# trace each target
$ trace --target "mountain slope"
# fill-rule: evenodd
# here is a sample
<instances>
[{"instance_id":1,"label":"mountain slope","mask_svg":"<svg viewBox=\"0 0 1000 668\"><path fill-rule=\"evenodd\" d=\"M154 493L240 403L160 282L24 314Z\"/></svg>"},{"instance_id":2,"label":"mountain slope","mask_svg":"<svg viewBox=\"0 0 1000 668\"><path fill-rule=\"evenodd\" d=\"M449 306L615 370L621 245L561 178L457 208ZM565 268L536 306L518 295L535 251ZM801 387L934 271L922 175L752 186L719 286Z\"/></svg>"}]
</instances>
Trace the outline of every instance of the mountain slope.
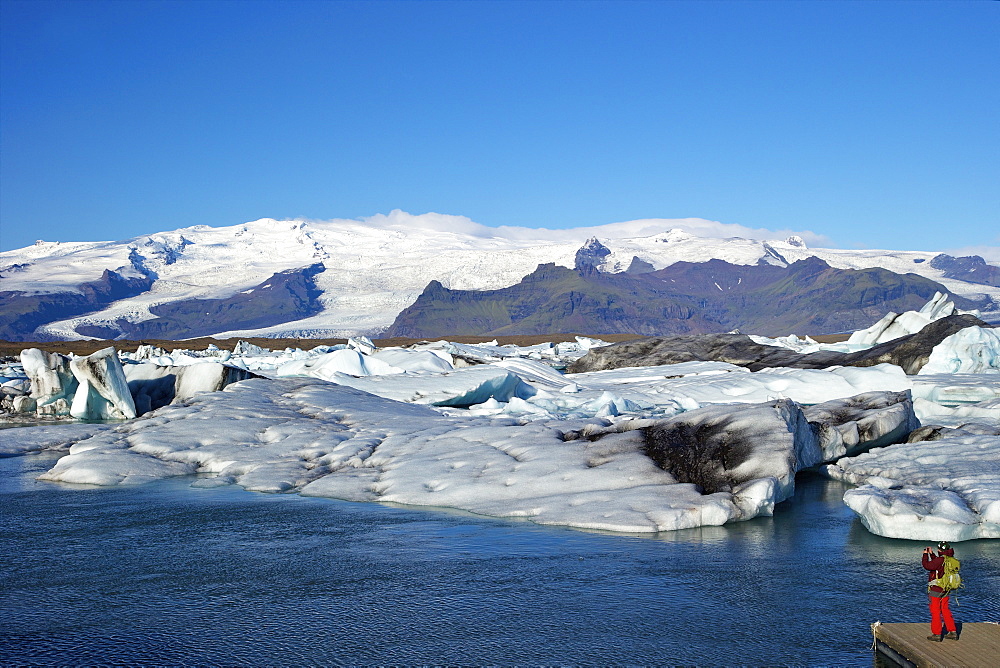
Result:
<instances>
[{"instance_id":1,"label":"mountain slope","mask_svg":"<svg viewBox=\"0 0 1000 668\"><path fill-rule=\"evenodd\" d=\"M726 332L736 328L765 335L832 333L857 328L890 310L901 312L918 308L944 287L916 274L901 275L878 268L862 270L836 269L817 258L808 258L784 267L768 264L753 266L735 265L718 260L701 263L678 262L662 270L640 274L605 274L583 263L577 271L544 264L517 285L494 291L452 291L433 281L411 306L401 312L387 332L387 336L430 337L453 335L498 335L582 332L597 334L630 333L648 335ZM958 306L968 308L972 303L959 297Z\"/></svg>"},{"instance_id":2,"label":"mountain slope","mask_svg":"<svg viewBox=\"0 0 1000 668\"><path fill-rule=\"evenodd\" d=\"M326 268L321 262L308 267L276 273L264 283L227 298L213 299L191 299L165 303L151 308L154 318L135 323L122 319L113 327L86 324L76 327L79 334L101 338L114 338L121 335L134 340L148 339L179 339L208 336L218 331L218 323L224 323L230 327L260 328L300 319L321 311L318 299L320 294L315 285L315 277Z\"/></svg>"},{"instance_id":3,"label":"mountain slope","mask_svg":"<svg viewBox=\"0 0 1000 668\"><path fill-rule=\"evenodd\" d=\"M694 219L637 221L571 230L481 227L462 217L431 214L416 216L397 211L363 220L306 221L265 219L231 227L197 226L115 242L72 243L42 242L27 248L0 253L0 330L5 338L21 340L105 336L193 335L327 337L380 333L434 281L451 290L497 290L514 286L543 263L571 269L579 262L601 272L640 276L684 262L703 263L714 259L741 266L771 265L779 268L814 256L839 269L881 268L899 274L914 272L942 284L948 293L980 300L984 295L1000 300L1000 289L993 278L998 269L976 258L956 258L962 263L931 261L942 254L931 252L813 249L794 237L784 240L700 237L690 231L719 225ZM326 268L299 286L294 308L255 292L280 273L296 272L320 263ZM128 285L93 296L97 284L117 281Z\"/></svg>"}]
</instances>

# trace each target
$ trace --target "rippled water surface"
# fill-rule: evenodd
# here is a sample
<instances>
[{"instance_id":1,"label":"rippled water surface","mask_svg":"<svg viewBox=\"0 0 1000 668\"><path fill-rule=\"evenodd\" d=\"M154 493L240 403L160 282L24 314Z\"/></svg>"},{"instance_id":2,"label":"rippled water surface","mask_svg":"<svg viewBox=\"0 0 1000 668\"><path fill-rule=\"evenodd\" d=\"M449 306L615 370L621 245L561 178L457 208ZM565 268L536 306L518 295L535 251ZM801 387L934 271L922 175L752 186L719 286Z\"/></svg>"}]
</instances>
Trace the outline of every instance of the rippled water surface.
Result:
<instances>
[{"instance_id":1,"label":"rippled water surface","mask_svg":"<svg viewBox=\"0 0 1000 668\"><path fill-rule=\"evenodd\" d=\"M842 503L842 484L800 475L795 501L781 505L775 517L722 527L675 532L654 538L590 533L434 511L245 492L238 488L196 489L180 478L132 488L87 488L36 482L33 477L53 464L50 454L0 459L0 662L7 664L168 664L172 665L419 664L871 665L869 624L874 621L923 621L927 615L919 557L924 544L870 536ZM1000 621L1000 544L977 540L957 546L968 588L959 598L958 618L965 621Z\"/></svg>"}]
</instances>

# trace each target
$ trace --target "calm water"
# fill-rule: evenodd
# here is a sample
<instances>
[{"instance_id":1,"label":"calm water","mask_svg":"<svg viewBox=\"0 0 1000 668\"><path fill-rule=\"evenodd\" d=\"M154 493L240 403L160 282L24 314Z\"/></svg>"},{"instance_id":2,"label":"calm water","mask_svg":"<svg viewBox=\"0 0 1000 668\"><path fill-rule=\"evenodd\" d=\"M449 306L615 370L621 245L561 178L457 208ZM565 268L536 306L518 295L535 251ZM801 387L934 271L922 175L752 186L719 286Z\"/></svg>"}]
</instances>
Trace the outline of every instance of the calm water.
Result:
<instances>
[{"instance_id":1,"label":"calm water","mask_svg":"<svg viewBox=\"0 0 1000 668\"><path fill-rule=\"evenodd\" d=\"M841 502L842 484L800 475L796 500L782 505L776 516L724 527L676 532L653 538L588 533L446 513L245 492L238 488L194 489L187 478L133 488L94 489L35 482L33 476L52 465L50 454L0 460L0 664L168 664L173 665L430 664L871 665L869 624L874 621L923 621L926 615L920 554L924 544L870 536ZM1000 620L1000 544L978 541L957 546L968 588L959 598L958 618L967 621Z\"/></svg>"}]
</instances>

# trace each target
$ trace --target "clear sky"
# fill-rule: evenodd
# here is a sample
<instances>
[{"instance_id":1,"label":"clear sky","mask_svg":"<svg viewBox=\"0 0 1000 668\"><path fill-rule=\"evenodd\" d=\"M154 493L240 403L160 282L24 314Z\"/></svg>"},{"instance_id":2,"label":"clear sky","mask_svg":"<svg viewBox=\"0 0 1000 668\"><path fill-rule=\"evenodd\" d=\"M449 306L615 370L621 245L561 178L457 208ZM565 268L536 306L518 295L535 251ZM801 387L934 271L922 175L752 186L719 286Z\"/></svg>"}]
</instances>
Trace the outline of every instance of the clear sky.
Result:
<instances>
[{"instance_id":1,"label":"clear sky","mask_svg":"<svg viewBox=\"0 0 1000 668\"><path fill-rule=\"evenodd\" d=\"M464 215L481 224L563 228L647 218L697 217L754 228L808 231L826 238L832 247L949 250L1000 245L1000 2L208 2L0 1L0 250L22 247L38 239L65 241L115 239L199 224L232 225L264 217L355 218L398 210Z\"/></svg>"}]
</instances>

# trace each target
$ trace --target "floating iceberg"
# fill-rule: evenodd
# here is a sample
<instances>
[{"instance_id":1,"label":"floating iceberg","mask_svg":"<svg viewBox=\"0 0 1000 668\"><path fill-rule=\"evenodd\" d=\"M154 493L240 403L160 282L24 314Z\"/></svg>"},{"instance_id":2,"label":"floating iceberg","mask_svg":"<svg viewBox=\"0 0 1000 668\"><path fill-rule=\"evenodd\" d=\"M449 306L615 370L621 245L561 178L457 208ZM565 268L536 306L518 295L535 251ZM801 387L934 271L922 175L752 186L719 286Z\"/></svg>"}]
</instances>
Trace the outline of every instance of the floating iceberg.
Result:
<instances>
[{"instance_id":1,"label":"floating iceberg","mask_svg":"<svg viewBox=\"0 0 1000 668\"><path fill-rule=\"evenodd\" d=\"M401 348L384 348L371 354L369 359L376 359L387 364L391 367L401 369L407 373L443 373L454 370L453 357L447 352L427 350L413 350Z\"/></svg>"},{"instance_id":2,"label":"floating iceberg","mask_svg":"<svg viewBox=\"0 0 1000 668\"><path fill-rule=\"evenodd\" d=\"M359 389L378 396L401 402L423 404L446 407L467 407L489 401L508 402L513 398L528 399L538 392L518 376L503 369L487 365L456 369L448 373L432 375L417 375L401 374L361 377L336 373L328 378L330 382Z\"/></svg>"},{"instance_id":3,"label":"floating iceberg","mask_svg":"<svg viewBox=\"0 0 1000 668\"><path fill-rule=\"evenodd\" d=\"M802 408L807 420L814 425L818 441L819 457L807 463L808 467L823 461L830 461L864 448L875 448L902 441L920 425L908 392L873 392L859 395L845 399L840 399Z\"/></svg>"},{"instance_id":4,"label":"floating iceberg","mask_svg":"<svg viewBox=\"0 0 1000 668\"><path fill-rule=\"evenodd\" d=\"M824 469L829 476L860 486L845 493L845 503L859 515L864 526L873 533L887 537L929 541L960 541L981 538L1000 538L1000 430L936 430L937 440L892 445L857 456L842 459Z\"/></svg>"},{"instance_id":5,"label":"floating iceberg","mask_svg":"<svg viewBox=\"0 0 1000 668\"><path fill-rule=\"evenodd\" d=\"M315 357L285 362L274 371L277 377L308 376L330 381L339 375L362 376L400 374L404 373L404 369L393 366L386 362L352 349L342 349Z\"/></svg>"},{"instance_id":6,"label":"floating iceberg","mask_svg":"<svg viewBox=\"0 0 1000 668\"><path fill-rule=\"evenodd\" d=\"M769 368L754 372L738 366L722 362L689 362L655 367L626 367L610 370L570 374L564 377L581 387L639 394L648 402L657 403L672 400L695 406L712 404L758 403L780 398L789 398L799 403L812 404L879 390L904 391L910 389L912 383L898 366L885 364L868 367L833 367L826 369Z\"/></svg>"},{"instance_id":7,"label":"floating iceberg","mask_svg":"<svg viewBox=\"0 0 1000 668\"><path fill-rule=\"evenodd\" d=\"M632 532L649 532L729 522L767 514L792 491L797 470L925 433L953 444L957 459L997 458L1000 424L1000 373L993 373L998 349L995 329L968 326L937 345L925 373L908 377L899 365L884 363L869 367L765 368L755 371L728 362L704 361L567 374L557 371L566 360L604 342L589 341L521 347L437 342L412 347L377 349L359 338L350 345L273 352L245 345L237 356L217 349L202 352L149 350L129 357L119 379L112 349L76 361L35 350L21 355L33 394L17 397L25 410L33 400L51 412L70 413L70 399L79 396L79 416L128 416L127 395L141 418L115 427L60 436L24 429L5 434L3 454L73 444L44 479L107 485L134 483L166 476L203 473L196 485L238 484L252 490L458 508L487 515L525 517L541 523ZM945 527L948 539L989 536L995 521L988 498L1000 494L1000 478L988 477L989 462L969 485L962 470L928 484L923 476L937 467L936 459L914 461L912 469L896 469L891 462L868 474L849 456L826 468L831 475L863 486L849 494L849 502L874 532L909 537L917 523ZM249 376L248 368L278 379L235 382ZM788 340L785 347L811 347L812 342ZM9 381L25 389L14 368ZM180 362L163 367L150 361Z\"/></svg>"},{"instance_id":8,"label":"floating iceberg","mask_svg":"<svg viewBox=\"0 0 1000 668\"><path fill-rule=\"evenodd\" d=\"M912 384L912 392L914 399L922 399L944 405L970 404L1000 398L1000 374L920 374L911 378Z\"/></svg>"},{"instance_id":9,"label":"floating iceberg","mask_svg":"<svg viewBox=\"0 0 1000 668\"><path fill-rule=\"evenodd\" d=\"M914 411L922 425L937 425L955 427L961 427L969 423L980 423L992 425L1000 429L1000 399L993 399L977 403L960 405L952 407L945 406L922 399L915 399L914 404ZM1000 439L998 439L998 448L1000 448Z\"/></svg>"},{"instance_id":10,"label":"floating iceberg","mask_svg":"<svg viewBox=\"0 0 1000 668\"><path fill-rule=\"evenodd\" d=\"M628 532L652 532L719 524L766 514L794 488L794 472L819 456L812 428L794 402L782 400L761 405L705 408L665 420L651 420L612 425L599 421L519 421L511 418L451 417L429 407L392 401L347 387L308 378L273 380L256 379L234 384L219 392L203 394L77 441L41 480L105 485L139 483L158 478L196 473L213 475L195 484L237 484L251 490L454 508L496 517L523 517L539 523ZM702 434L697 459L667 455L675 436L690 432Z\"/></svg>"}]
</instances>

